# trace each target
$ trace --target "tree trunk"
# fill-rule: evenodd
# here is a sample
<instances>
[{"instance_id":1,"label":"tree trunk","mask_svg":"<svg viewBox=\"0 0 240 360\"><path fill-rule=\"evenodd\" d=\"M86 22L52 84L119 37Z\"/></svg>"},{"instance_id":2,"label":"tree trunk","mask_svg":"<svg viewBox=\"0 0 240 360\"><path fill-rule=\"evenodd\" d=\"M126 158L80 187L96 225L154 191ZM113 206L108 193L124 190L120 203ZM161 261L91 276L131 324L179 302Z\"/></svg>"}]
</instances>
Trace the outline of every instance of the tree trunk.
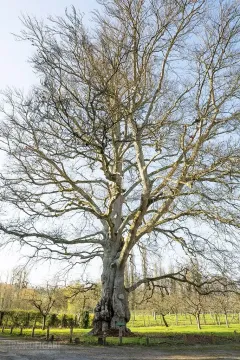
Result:
<instances>
[{"instance_id":1,"label":"tree trunk","mask_svg":"<svg viewBox=\"0 0 240 360\"><path fill-rule=\"evenodd\" d=\"M224 312L225 318L226 327L229 328L229 323L227 313L226 311Z\"/></svg>"},{"instance_id":2,"label":"tree trunk","mask_svg":"<svg viewBox=\"0 0 240 360\"><path fill-rule=\"evenodd\" d=\"M42 315L42 330L45 330L46 326L46 315Z\"/></svg>"},{"instance_id":3,"label":"tree trunk","mask_svg":"<svg viewBox=\"0 0 240 360\"><path fill-rule=\"evenodd\" d=\"M27 314L25 326L28 327L29 327L30 321L30 313L28 312Z\"/></svg>"},{"instance_id":4,"label":"tree trunk","mask_svg":"<svg viewBox=\"0 0 240 360\"><path fill-rule=\"evenodd\" d=\"M197 314L195 315L197 324L198 330L201 330L201 326L200 315L199 313L195 313Z\"/></svg>"},{"instance_id":5,"label":"tree trunk","mask_svg":"<svg viewBox=\"0 0 240 360\"><path fill-rule=\"evenodd\" d=\"M4 315L4 311L0 311L0 326L2 326L3 319Z\"/></svg>"},{"instance_id":6,"label":"tree trunk","mask_svg":"<svg viewBox=\"0 0 240 360\"><path fill-rule=\"evenodd\" d=\"M176 311L175 316L175 325L178 326L178 313Z\"/></svg>"},{"instance_id":7,"label":"tree trunk","mask_svg":"<svg viewBox=\"0 0 240 360\"><path fill-rule=\"evenodd\" d=\"M206 325L207 324L206 319L205 313L203 313L203 317L204 325Z\"/></svg>"},{"instance_id":8,"label":"tree trunk","mask_svg":"<svg viewBox=\"0 0 240 360\"><path fill-rule=\"evenodd\" d=\"M135 270L136 270L135 257L134 252L132 249L131 255L130 272L130 279L131 285L135 283L136 279L136 275ZM135 292L132 292L130 297L131 303L131 311L133 312L134 316L134 322L135 320L135 315L136 299Z\"/></svg>"},{"instance_id":9,"label":"tree trunk","mask_svg":"<svg viewBox=\"0 0 240 360\"><path fill-rule=\"evenodd\" d=\"M124 286L124 267L118 268L114 263L114 261L109 261L109 259L113 259L114 257L109 256L104 259L103 263L102 284L102 293L101 298L97 305L95 309L94 319L93 324L94 324L92 332L95 335L112 331L119 329L119 323L123 324L122 325L123 333L126 333L127 330L126 325L130 319L130 314L128 300L128 294Z\"/></svg>"},{"instance_id":10,"label":"tree trunk","mask_svg":"<svg viewBox=\"0 0 240 360\"><path fill-rule=\"evenodd\" d=\"M214 315L210 310L210 314L213 324L215 324L216 323Z\"/></svg>"},{"instance_id":11,"label":"tree trunk","mask_svg":"<svg viewBox=\"0 0 240 360\"><path fill-rule=\"evenodd\" d=\"M166 327L170 327L169 326L165 318L165 316L162 312L161 314L163 322Z\"/></svg>"}]
</instances>

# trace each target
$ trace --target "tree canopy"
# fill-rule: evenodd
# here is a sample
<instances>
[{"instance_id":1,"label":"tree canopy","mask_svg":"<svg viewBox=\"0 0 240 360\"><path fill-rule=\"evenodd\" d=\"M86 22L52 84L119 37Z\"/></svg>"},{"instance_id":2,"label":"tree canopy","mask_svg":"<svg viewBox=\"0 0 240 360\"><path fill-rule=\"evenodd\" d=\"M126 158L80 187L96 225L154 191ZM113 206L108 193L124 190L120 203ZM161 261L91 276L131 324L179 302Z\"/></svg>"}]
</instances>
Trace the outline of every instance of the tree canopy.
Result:
<instances>
[{"instance_id":1,"label":"tree canopy","mask_svg":"<svg viewBox=\"0 0 240 360\"><path fill-rule=\"evenodd\" d=\"M27 95L18 90L5 90L1 121L1 149L7 153L7 162L1 173L1 203L11 211L11 218L2 216L0 227L8 241L12 239L31 246L39 256L63 260L68 258L69 264L86 263L99 256L103 261L103 301L96 312L98 320L113 326L114 316L127 322L130 316L126 310L127 295L123 283L123 272L132 250L136 247L152 254L159 254L164 249L181 249L191 257L202 257L221 271L226 269L239 246L239 178L240 170L239 119L240 75L239 66L240 5L238 1L178 0L99 0L103 10L94 12L92 30L85 27L81 14L74 8L62 17L51 17L45 22L27 16L23 18L24 29L18 38L31 42L35 50L30 62L40 81ZM103 315L103 305L110 296L112 304ZM132 290L148 280L144 277L131 287ZM174 276L186 276L184 272L178 271ZM183 252L179 251L181 261Z\"/></svg>"}]
</instances>

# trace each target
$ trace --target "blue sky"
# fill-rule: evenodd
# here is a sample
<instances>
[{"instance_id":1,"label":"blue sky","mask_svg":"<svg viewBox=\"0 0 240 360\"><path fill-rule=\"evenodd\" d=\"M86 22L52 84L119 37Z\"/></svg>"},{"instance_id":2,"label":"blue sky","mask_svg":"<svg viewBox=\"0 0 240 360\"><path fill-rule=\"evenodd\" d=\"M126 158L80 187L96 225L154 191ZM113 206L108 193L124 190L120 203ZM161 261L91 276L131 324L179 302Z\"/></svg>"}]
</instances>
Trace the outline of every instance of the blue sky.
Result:
<instances>
[{"instance_id":1,"label":"blue sky","mask_svg":"<svg viewBox=\"0 0 240 360\"><path fill-rule=\"evenodd\" d=\"M0 15L0 47L1 51L0 60L0 88L1 90L9 86L28 90L27 89L34 83L35 77L27 60L31 54L32 48L30 44L23 42L16 42L12 33L18 34L23 27L19 18L22 14L34 15L38 18L45 18L49 15L62 15L67 7L73 5L85 14L86 23L91 16L90 11L98 7L97 0L6 0L1 2ZM19 249L13 246L7 250L0 250L0 281L7 276L8 273L11 273L11 269L17 265L19 258ZM51 271L50 265L45 263L40 272L38 267L31 273L31 281L38 283L44 282ZM2 157L0 153L0 168L2 165Z\"/></svg>"},{"instance_id":2,"label":"blue sky","mask_svg":"<svg viewBox=\"0 0 240 360\"><path fill-rule=\"evenodd\" d=\"M24 88L29 87L34 81L34 76L29 65L27 63L27 59L31 53L32 49L30 44L23 42L19 42L15 41L14 37L11 33L19 33L22 27L19 17L23 14L27 14L42 18L45 18L49 15L62 15L64 12L66 7L73 5L85 14L86 22L90 15L91 10L95 9L98 5L96 0L6 0L1 2L0 15L0 47L1 51L0 62L0 89L9 86Z\"/></svg>"}]
</instances>

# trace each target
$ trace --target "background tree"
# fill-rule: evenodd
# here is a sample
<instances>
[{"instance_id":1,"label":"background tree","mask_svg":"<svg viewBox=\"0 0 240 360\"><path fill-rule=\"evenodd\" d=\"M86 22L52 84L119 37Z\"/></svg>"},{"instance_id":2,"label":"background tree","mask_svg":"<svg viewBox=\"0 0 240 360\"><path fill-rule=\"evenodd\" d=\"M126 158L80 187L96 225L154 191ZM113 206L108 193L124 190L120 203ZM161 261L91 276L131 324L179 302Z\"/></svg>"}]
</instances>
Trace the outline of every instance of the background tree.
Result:
<instances>
[{"instance_id":1,"label":"background tree","mask_svg":"<svg viewBox=\"0 0 240 360\"><path fill-rule=\"evenodd\" d=\"M63 17L50 17L46 23L26 16L23 20L25 28L19 38L31 42L36 51L30 61L40 81L27 96L17 90L6 90L2 108L1 131L1 149L6 152L7 162L1 173L1 200L3 205L0 229L5 235L6 241L19 241L35 250L34 255L68 262L70 268L77 263L87 263L97 257L102 259L102 296L95 309L94 333L117 327L119 321L126 324L130 318L128 294L143 284L158 280L162 276L144 277L126 289L124 285L124 270L132 250L141 243L149 254L169 251L181 260L185 253L202 257L213 265L208 269L217 273L224 264L226 273L237 264L237 259L230 263L231 255L237 257L239 222L239 117L240 75L239 66L240 1L180 0L99 0L103 10L94 14L95 28L89 31L83 24L82 17L74 8ZM186 281L186 270L180 268L171 278Z\"/></svg>"},{"instance_id":2,"label":"background tree","mask_svg":"<svg viewBox=\"0 0 240 360\"><path fill-rule=\"evenodd\" d=\"M187 290L184 295L184 307L186 312L194 316L198 329L201 330L201 321L200 316L203 310L204 302L204 298L201 294L197 292L194 289L190 288L192 289L187 289Z\"/></svg>"},{"instance_id":3,"label":"background tree","mask_svg":"<svg viewBox=\"0 0 240 360\"><path fill-rule=\"evenodd\" d=\"M59 299L59 293L57 288L55 287L50 287L48 284L46 288L42 288L36 289L35 290L32 297L28 299L29 303L38 310L42 317L42 329L45 330L47 317L50 313L54 306L56 307L58 302L59 305L61 303L61 299Z\"/></svg>"},{"instance_id":4,"label":"background tree","mask_svg":"<svg viewBox=\"0 0 240 360\"><path fill-rule=\"evenodd\" d=\"M152 306L154 310L157 314L161 315L164 326L169 327L168 323L165 317L170 311L171 310L169 301L170 295L167 284L163 285L159 285L157 284L154 292L150 299L151 306Z\"/></svg>"},{"instance_id":5,"label":"background tree","mask_svg":"<svg viewBox=\"0 0 240 360\"><path fill-rule=\"evenodd\" d=\"M79 282L72 284L63 289L63 293L67 301L67 309L69 313L75 314L75 322L80 324L84 323L84 317L89 319L89 312L93 312L93 310L100 296L101 292L101 288L100 284L82 284Z\"/></svg>"},{"instance_id":6,"label":"background tree","mask_svg":"<svg viewBox=\"0 0 240 360\"><path fill-rule=\"evenodd\" d=\"M20 290L26 288L27 288L29 281L28 279L29 275L28 271L24 268L20 266L18 266L13 269L11 276L10 284L14 286L15 288Z\"/></svg>"},{"instance_id":7,"label":"background tree","mask_svg":"<svg viewBox=\"0 0 240 360\"><path fill-rule=\"evenodd\" d=\"M26 310L29 308L28 303L23 300L28 291L32 292L27 288L29 282L28 277L28 271L20 266L16 266L9 275L6 282L0 284L0 306L1 310L5 310L18 309L22 308L22 309Z\"/></svg>"}]
</instances>

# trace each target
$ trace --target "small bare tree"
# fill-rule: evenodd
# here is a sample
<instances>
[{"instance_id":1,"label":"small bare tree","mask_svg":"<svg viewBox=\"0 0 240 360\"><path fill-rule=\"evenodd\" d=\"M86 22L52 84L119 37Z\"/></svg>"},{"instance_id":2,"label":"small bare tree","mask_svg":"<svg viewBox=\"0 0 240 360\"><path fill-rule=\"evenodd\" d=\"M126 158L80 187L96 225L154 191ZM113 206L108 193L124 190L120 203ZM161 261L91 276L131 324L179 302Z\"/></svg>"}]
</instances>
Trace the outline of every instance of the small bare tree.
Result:
<instances>
[{"instance_id":1,"label":"small bare tree","mask_svg":"<svg viewBox=\"0 0 240 360\"><path fill-rule=\"evenodd\" d=\"M46 288L38 288L32 293L31 297L27 299L30 304L38 310L42 317L42 330L45 330L47 317L55 304L56 304L57 300L57 289L56 287L52 288L48 284Z\"/></svg>"},{"instance_id":2,"label":"small bare tree","mask_svg":"<svg viewBox=\"0 0 240 360\"><path fill-rule=\"evenodd\" d=\"M89 31L83 24L82 17L74 8L63 17L50 17L47 23L28 17L22 18L25 28L19 38L31 42L36 51L30 62L41 82L27 95L15 90L6 90L2 107L1 130L1 149L6 152L7 162L1 174L1 199L4 211L7 203L11 216L2 216L0 227L6 239L30 245L36 255L68 262L70 267L77 263L87 263L99 256L102 260L102 296L95 309L94 332L106 331L110 328L115 329L120 321L126 325L130 318L128 295L139 286L160 278L147 276L125 289L124 282L124 269L133 248L142 243L149 260L149 252L158 253L162 249L175 248L182 258L181 248L187 254L202 256L219 269L239 245L238 237L239 223L239 177L240 173L239 118L240 77L239 66L240 5L238 0L197 0L99 0L103 10L94 14L95 28ZM171 276L175 279L186 280L186 271L182 269Z\"/></svg>"}]
</instances>

